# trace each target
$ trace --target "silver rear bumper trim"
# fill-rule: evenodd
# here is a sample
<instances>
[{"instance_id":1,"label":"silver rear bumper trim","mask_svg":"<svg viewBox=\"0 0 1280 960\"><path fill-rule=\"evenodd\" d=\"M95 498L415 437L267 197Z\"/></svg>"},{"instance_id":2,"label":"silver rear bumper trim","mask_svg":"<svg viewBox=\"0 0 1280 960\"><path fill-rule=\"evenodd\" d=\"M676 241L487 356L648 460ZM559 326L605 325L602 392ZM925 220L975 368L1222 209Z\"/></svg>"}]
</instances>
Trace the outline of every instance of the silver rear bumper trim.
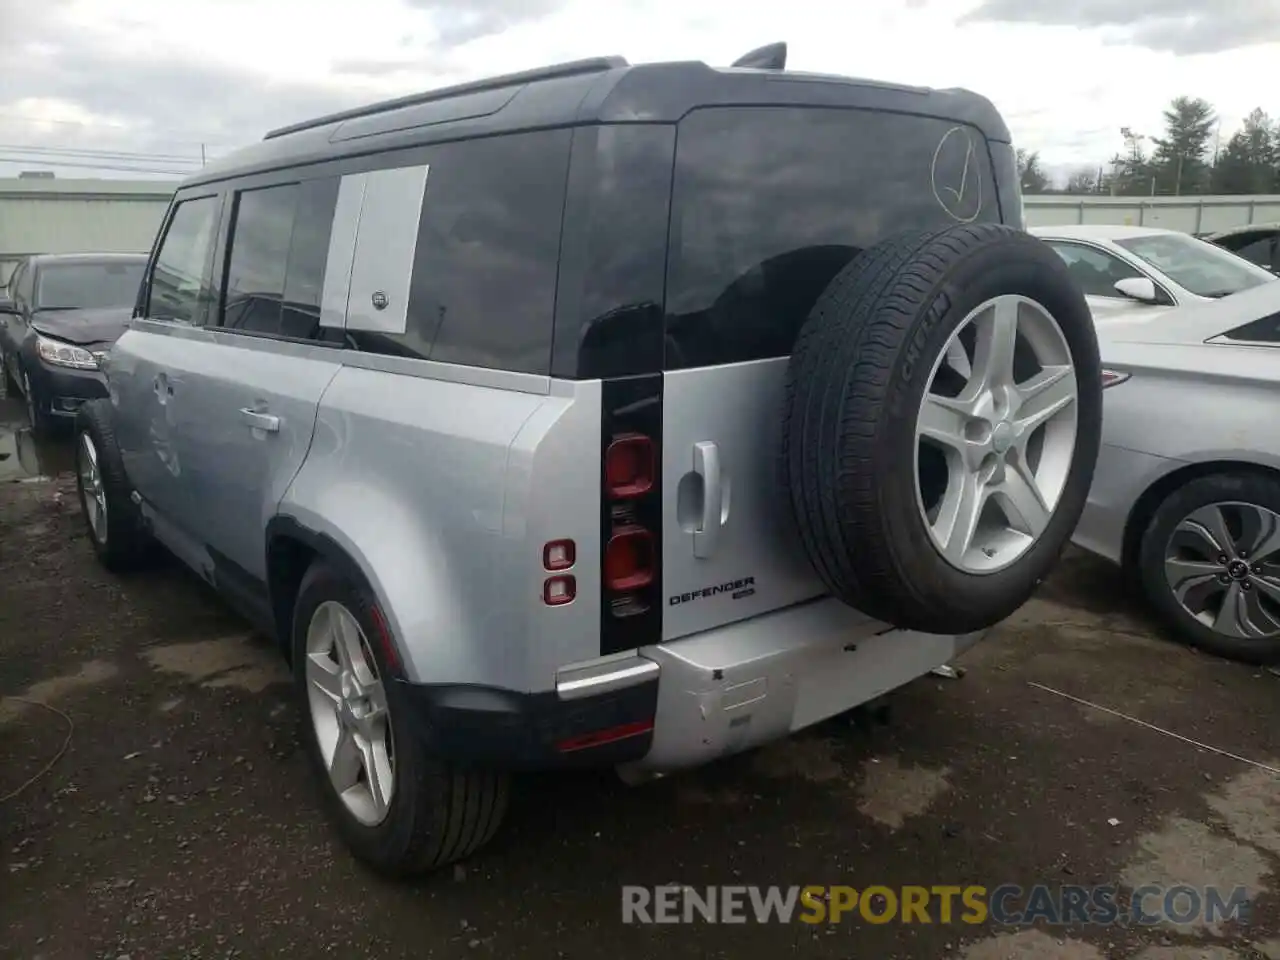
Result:
<instances>
[{"instance_id":1,"label":"silver rear bumper trim","mask_svg":"<svg viewBox=\"0 0 1280 960\"><path fill-rule=\"evenodd\" d=\"M638 656L562 670L556 676L556 691L561 700L575 700L602 694L658 678L661 668L657 662Z\"/></svg>"}]
</instances>

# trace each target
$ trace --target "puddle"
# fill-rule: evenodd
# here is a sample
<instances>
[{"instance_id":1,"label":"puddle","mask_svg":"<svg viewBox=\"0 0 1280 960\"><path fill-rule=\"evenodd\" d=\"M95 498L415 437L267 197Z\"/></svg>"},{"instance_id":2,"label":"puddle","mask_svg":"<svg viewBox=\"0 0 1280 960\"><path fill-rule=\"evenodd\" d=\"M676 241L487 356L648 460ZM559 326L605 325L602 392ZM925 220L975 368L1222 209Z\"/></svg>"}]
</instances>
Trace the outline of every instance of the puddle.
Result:
<instances>
[{"instance_id":1,"label":"puddle","mask_svg":"<svg viewBox=\"0 0 1280 960\"><path fill-rule=\"evenodd\" d=\"M77 690L107 681L118 674L118 668L108 661L94 660L86 663L75 673L37 682L18 695L21 699L6 697L0 698L0 727L16 719L29 709L35 709L27 701L34 701L52 705Z\"/></svg>"},{"instance_id":2,"label":"puddle","mask_svg":"<svg viewBox=\"0 0 1280 960\"><path fill-rule=\"evenodd\" d=\"M858 808L859 812L893 831L900 829L908 819L924 814L936 799L949 788L947 769L933 770L918 766L904 767L896 756L869 760L863 765L863 776L858 788L859 799Z\"/></svg>"},{"instance_id":3,"label":"puddle","mask_svg":"<svg viewBox=\"0 0 1280 960\"><path fill-rule=\"evenodd\" d=\"M74 458L68 442L36 443L28 427L20 398L10 397L0 401L0 483L51 477L74 469Z\"/></svg>"},{"instance_id":4,"label":"puddle","mask_svg":"<svg viewBox=\"0 0 1280 960\"><path fill-rule=\"evenodd\" d=\"M971 944L961 955L966 960L1105 960L1098 948L1090 944L1065 938L1059 938L1038 930L1029 930L1010 934L1003 934Z\"/></svg>"},{"instance_id":5,"label":"puddle","mask_svg":"<svg viewBox=\"0 0 1280 960\"><path fill-rule=\"evenodd\" d=\"M290 674L283 660L273 648L253 643L247 635L220 639L154 647L143 652L144 657L155 669L182 675L204 687L215 688L231 687L257 693L274 684L290 682Z\"/></svg>"},{"instance_id":6,"label":"puddle","mask_svg":"<svg viewBox=\"0 0 1280 960\"><path fill-rule=\"evenodd\" d=\"M1239 887L1245 887L1252 901L1269 890L1265 881L1270 879L1270 866L1258 850L1236 840L1216 834L1203 824L1180 817L1172 817L1165 821L1161 830L1139 837L1139 854L1121 871L1120 878L1125 886L1135 890L1148 884L1166 888L1184 884L1199 889L1215 887L1225 895ZM1209 933L1215 936L1222 935L1220 923L1203 914L1184 924L1177 924L1169 920L1162 924L1185 934Z\"/></svg>"}]
</instances>

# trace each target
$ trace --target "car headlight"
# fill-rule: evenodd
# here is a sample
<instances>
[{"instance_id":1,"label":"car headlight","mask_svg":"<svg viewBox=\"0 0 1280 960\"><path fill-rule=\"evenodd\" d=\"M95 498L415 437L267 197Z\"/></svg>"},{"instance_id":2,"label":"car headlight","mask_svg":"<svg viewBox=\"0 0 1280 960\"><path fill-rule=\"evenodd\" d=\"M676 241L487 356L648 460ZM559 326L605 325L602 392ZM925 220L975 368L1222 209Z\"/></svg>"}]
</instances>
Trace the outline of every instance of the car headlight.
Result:
<instances>
[{"instance_id":1,"label":"car headlight","mask_svg":"<svg viewBox=\"0 0 1280 960\"><path fill-rule=\"evenodd\" d=\"M37 334L36 349L41 359L54 365L78 369L99 369L99 362L91 352L83 348L53 340Z\"/></svg>"}]
</instances>

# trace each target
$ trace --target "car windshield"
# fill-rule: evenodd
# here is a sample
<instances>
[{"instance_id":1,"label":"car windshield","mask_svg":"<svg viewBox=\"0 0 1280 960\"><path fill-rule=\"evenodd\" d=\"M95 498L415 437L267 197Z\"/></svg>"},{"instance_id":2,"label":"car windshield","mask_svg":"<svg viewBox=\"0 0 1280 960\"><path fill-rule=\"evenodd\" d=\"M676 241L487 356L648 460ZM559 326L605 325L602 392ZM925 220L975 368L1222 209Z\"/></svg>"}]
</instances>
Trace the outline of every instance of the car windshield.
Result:
<instances>
[{"instance_id":1,"label":"car windshield","mask_svg":"<svg viewBox=\"0 0 1280 960\"><path fill-rule=\"evenodd\" d=\"M40 267L34 307L45 310L130 307L134 305L143 275L144 266L142 262L80 262L63 264L46 264Z\"/></svg>"},{"instance_id":2,"label":"car windshield","mask_svg":"<svg viewBox=\"0 0 1280 960\"><path fill-rule=\"evenodd\" d=\"M1116 244L1153 266L1189 292L1205 297L1223 297L1278 279L1275 275L1219 247L1185 234L1169 233L1115 240Z\"/></svg>"}]
</instances>

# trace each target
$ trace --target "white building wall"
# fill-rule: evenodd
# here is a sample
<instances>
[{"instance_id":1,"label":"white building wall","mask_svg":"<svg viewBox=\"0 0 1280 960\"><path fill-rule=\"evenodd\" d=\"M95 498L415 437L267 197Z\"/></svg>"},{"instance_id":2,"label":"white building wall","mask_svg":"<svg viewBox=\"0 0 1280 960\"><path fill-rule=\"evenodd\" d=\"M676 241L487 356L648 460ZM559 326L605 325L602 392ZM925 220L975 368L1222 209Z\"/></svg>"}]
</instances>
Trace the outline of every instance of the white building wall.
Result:
<instances>
[{"instance_id":1,"label":"white building wall","mask_svg":"<svg viewBox=\"0 0 1280 960\"><path fill-rule=\"evenodd\" d=\"M174 188L168 181L0 179L0 257L31 253L108 252L149 252Z\"/></svg>"}]
</instances>

